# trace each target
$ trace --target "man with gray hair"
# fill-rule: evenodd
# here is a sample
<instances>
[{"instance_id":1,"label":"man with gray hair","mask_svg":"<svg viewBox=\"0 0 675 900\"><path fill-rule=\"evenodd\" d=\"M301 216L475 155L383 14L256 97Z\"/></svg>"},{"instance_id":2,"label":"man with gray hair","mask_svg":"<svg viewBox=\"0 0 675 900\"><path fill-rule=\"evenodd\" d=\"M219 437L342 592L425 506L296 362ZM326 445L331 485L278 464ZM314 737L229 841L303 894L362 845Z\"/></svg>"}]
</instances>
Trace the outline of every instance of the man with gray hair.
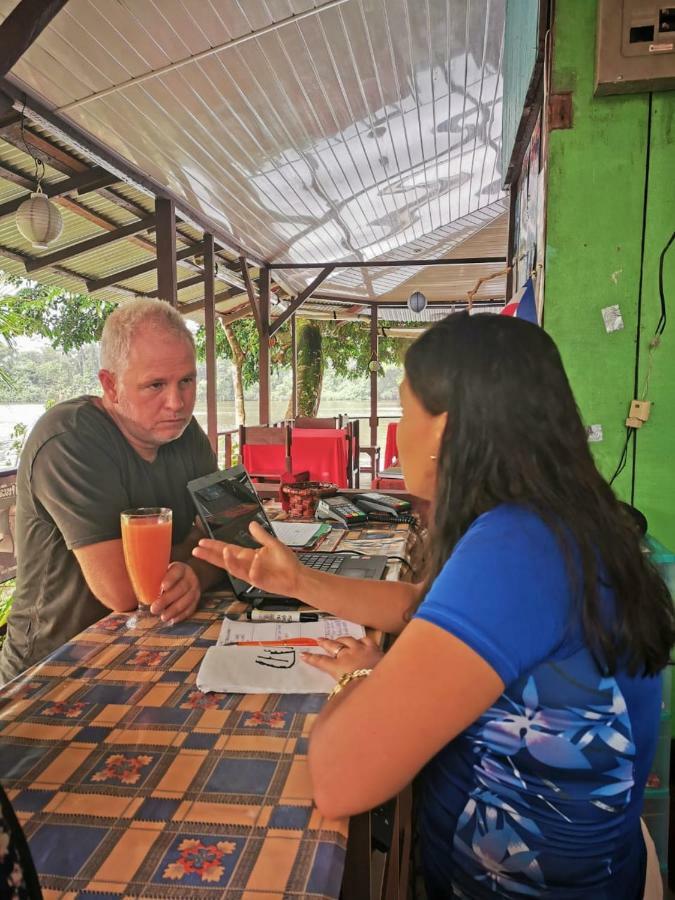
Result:
<instances>
[{"instance_id":1,"label":"man with gray hair","mask_svg":"<svg viewBox=\"0 0 675 900\"><path fill-rule=\"evenodd\" d=\"M160 300L137 300L119 306L106 321L101 341L101 368L99 375L103 397L85 396L54 405L35 425L22 452L17 478L17 507L16 518L17 574L15 598L0 659L0 686L111 611L128 612L138 605L126 571L121 540L120 511L137 507L168 507L173 510L173 560L163 580L161 595L152 605L150 611L172 624L188 617L196 610L202 589L217 580L218 572L190 555L199 537L186 482L217 470L217 460L203 431L192 416L196 395L196 361L193 337L178 311Z\"/></svg>"}]
</instances>

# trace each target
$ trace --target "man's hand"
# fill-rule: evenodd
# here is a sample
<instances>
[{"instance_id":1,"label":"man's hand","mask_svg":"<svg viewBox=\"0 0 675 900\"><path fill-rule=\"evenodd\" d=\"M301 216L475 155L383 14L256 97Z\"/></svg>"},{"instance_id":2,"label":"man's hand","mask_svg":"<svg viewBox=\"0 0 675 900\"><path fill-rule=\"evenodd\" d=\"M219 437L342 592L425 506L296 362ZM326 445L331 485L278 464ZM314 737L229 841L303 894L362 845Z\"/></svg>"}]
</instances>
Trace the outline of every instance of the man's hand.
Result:
<instances>
[{"instance_id":1,"label":"man's hand","mask_svg":"<svg viewBox=\"0 0 675 900\"><path fill-rule=\"evenodd\" d=\"M188 565L182 562L172 562L162 582L160 597L150 605L150 611L161 618L163 622L174 624L190 617L196 610L201 594L201 589L197 575Z\"/></svg>"}]
</instances>

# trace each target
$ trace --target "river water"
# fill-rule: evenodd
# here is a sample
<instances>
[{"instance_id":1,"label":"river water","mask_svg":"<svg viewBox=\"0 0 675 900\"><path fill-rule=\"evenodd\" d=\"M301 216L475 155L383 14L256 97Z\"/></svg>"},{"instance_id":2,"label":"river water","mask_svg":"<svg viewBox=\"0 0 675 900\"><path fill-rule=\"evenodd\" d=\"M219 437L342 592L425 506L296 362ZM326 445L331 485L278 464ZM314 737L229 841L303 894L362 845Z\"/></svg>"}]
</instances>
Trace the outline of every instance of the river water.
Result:
<instances>
[{"instance_id":1,"label":"river water","mask_svg":"<svg viewBox=\"0 0 675 900\"><path fill-rule=\"evenodd\" d=\"M12 431L16 425L22 423L30 430L44 410L43 404L0 404L0 468L16 465L15 453L11 446ZM349 409L346 400L326 400L321 402L319 416L329 416L348 413L353 417L369 417L370 409L368 401L349 401ZM392 404L382 402L379 407L380 423L378 431L378 443L384 453L384 448L387 420L397 420L400 416L400 409ZM218 430L234 428L235 415L233 402L220 402L218 409ZM271 417L274 422L284 417L287 405L287 399L276 401L272 399L271 404ZM248 423L255 424L258 420L258 400L245 402ZM206 409L198 405L194 412L201 425L206 429ZM370 438L367 423L361 421L361 444L370 444Z\"/></svg>"}]
</instances>

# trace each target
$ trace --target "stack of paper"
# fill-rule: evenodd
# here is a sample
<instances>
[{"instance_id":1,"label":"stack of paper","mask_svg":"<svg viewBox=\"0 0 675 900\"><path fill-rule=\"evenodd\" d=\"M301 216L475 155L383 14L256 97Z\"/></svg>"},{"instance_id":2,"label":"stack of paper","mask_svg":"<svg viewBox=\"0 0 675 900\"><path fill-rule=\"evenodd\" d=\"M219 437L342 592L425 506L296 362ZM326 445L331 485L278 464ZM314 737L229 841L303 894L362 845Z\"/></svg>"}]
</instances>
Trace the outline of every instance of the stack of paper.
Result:
<instances>
[{"instance_id":1,"label":"stack of paper","mask_svg":"<svg viewBox=\"0 0 675 900\"><path fill-rule=\"evenodd\" d=\"M336 638L346 635L361 639L365 633L363 626L330 617L311 623L262 623L224 619L217 645L208 649L197 676L197 687L204 692L255 693L329 693L335 682L333 677L303 662L300 655L304 652L324 653L316 643L317 638Z\"/></svg>"},{"instance_id":2,"label":"stack of paper","mask_svg":"<svg viewBox=\"0 0 675 900\"><path fill-rule=\"evenodd\" d=\"M324 533L330 530L330 526L326 526L324 523L314 522L273 521L272 526L275 535L280 541L288 546L293 547L301 548L312 544Z\"/></svg>"}]
</instances>

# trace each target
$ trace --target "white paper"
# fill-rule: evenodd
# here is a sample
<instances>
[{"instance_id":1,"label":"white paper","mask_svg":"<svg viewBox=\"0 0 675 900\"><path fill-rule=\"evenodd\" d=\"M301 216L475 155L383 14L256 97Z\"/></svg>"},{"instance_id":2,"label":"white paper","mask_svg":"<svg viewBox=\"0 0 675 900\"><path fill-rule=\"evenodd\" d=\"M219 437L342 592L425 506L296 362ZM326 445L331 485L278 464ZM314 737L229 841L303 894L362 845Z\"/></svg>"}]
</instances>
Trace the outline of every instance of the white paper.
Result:
<instances>
[{"instance_id":1,"label":"white paper","mask_svg":"<svg viewBox=\"0 0 675 900\"><path fill-rule=\"evenodd\" d=\"M362 625L331 617L324 617L315 622L262 622L251 622L247 620L236 621L226 618L223 621L217 642L218 646L250 641L272 641L291 640L295 638L316 639L320 638L337 639L343 636L349 636L359 639L365 636L365 630Z\"/></svg>"},{"instance_id":2,"label":"white paper","mask_svg":"<svg viewBox=\"0 0 675 900\"><path fill-rule=\"evenodd\" d=\"M324 652L317 648L278 646L270 647L229 645L209 647L197 675L197 688L203 692L218 692L260 694L330 693L335 683L333 677L303 662L300 657L301 652Z\"/></svg>"},{"instance_id":3,"label":"white paper","mask_svg":"<svg viewBox=\"0 0 675 900\"><path fill-rule=\"evenodd\" d=\"M295 547L303 547L309 543L316 534L322 527L322 523L311 522L309 523L300 523L281 521L274 521L271 523L275 535L281 542L288 546Z\"/></svg>"}]
</instances>

